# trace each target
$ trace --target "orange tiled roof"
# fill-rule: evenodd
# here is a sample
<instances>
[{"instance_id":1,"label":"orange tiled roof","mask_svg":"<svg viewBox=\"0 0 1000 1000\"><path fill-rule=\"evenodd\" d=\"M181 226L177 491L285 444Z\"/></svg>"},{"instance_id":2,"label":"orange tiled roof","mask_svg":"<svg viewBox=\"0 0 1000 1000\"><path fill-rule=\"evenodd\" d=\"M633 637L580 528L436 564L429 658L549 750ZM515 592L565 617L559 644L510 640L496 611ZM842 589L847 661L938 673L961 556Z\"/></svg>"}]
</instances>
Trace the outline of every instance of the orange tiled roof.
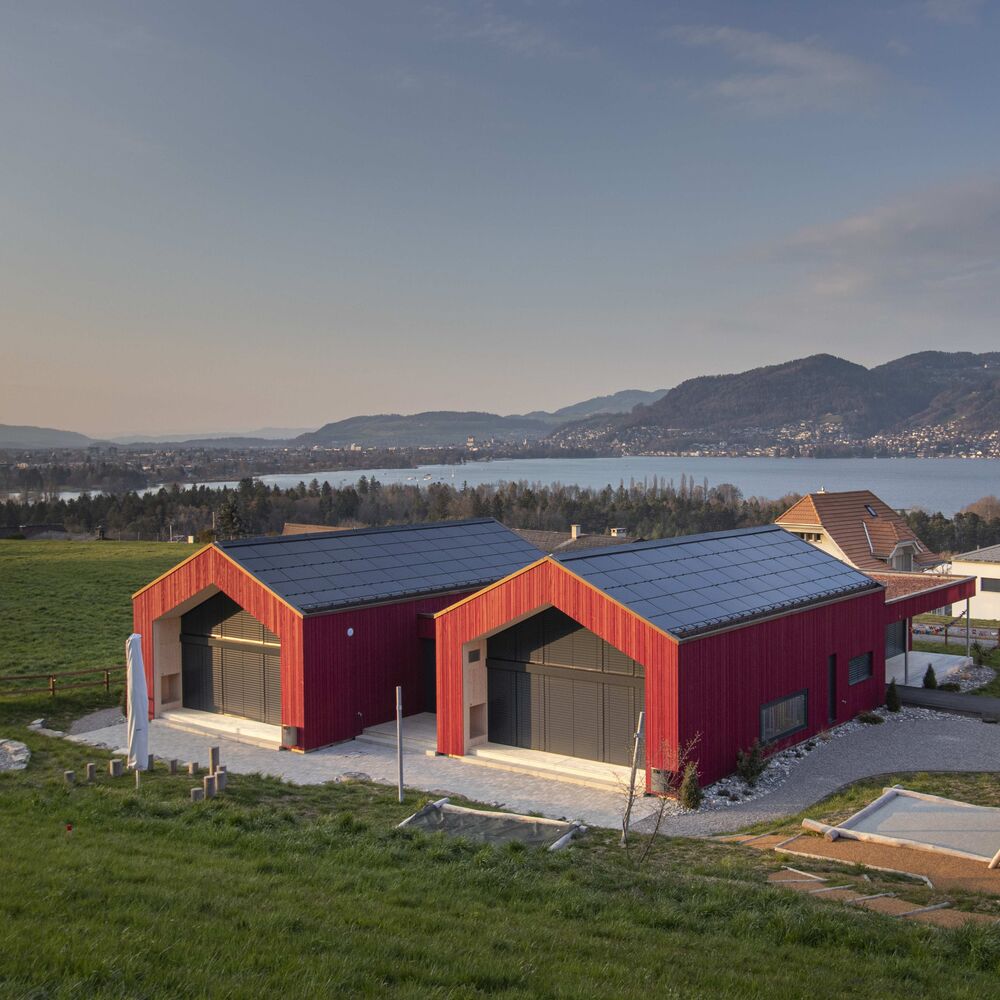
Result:
<instances>
[{"instance_id":1,"label":"orange tiled roof","mask_svg":"<svg viewBox=\"0 0 1000 1000\"><path fill-rule=\"evenodd\" d=\"M882 573L871 572L866 574L879 583L883 584L886 588L885 601L889 602L964 581L969 577L921 573L890 572Z\"/></svg>"},{"instance_id":2,"label":"orange tiled roof","mask_svg":"<svg viewBox=\"0 0 1000 1000\"><path fill-rule=\"evenodd\" d=\"M913 562L917 566L934 566L944 561L937 554L930 552L911 530L905 519L869 490L831 493L819 492L806 495L776 519L776 523L786 527L796 526L822 528L853 565L864 571L891 570L887 563L898 543L907 542L914 544Z\"/></svg>"}]
</instances>

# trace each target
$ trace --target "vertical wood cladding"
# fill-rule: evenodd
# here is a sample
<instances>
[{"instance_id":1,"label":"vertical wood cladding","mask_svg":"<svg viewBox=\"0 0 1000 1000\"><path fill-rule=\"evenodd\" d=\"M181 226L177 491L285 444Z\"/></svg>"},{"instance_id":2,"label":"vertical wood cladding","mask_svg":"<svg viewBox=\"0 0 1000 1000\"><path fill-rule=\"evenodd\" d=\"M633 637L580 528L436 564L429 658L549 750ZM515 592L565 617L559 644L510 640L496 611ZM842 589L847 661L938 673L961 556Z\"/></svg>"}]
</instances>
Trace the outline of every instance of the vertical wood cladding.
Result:
<instances>
[{"instance_id":1,"label":"vertical wood cladding","mask_svg":"<svg viewBox=\"0 0 1000 1000\"><path fill-rule=\"evenodd\" d=\"M465 751L462 644L497 631L526 616L554 607L604 640L627 658L645 666L645 701L647 709L647 745L650 766L661 766L664 746L676 743L678 723L676 693L677 643L567 571L554 560L546 559L448 609L436 619L438 662L438 751L459 756Z\"/></svg>"},{"instance_id":2,"label":"vertical wood cladding","mask_svg":"<svg viewBox=\"0 0 1000 1000\"><path fill-rule=\"evenodd\" d=\"M142 636L142 648L149 692L150 717L154 710L154 675L153 622L158 618L177 615L179 606L185 606L195 598L215 587L259 621L280 640L281 720L286 725L304 726L304 703L302 677L302 617L251 576L209 545L192 558L182 563L133 598L133 629Z\"/></svg>"},{"instance_id":3,"label":"vertical wood cladding","mask_svg":"<svg viewBox=\"0 0 1000 1000\"><path fill-rule=\"evenodd\" d=\"M734 770L737 749L746 748L760 735L760 706L804 689L808 691L808 717L806 729L772 745L776 749L798 742L829 726L831 717L840 723L883 702L885 689L883 593L879 591L680 644L678 700L681 706L681 744L698 737L696 756L702 783L712 782ZM873 668L872 677L854 685L849 684L849 663L852 657L871 651ZM836 714L830 713L830 654L836 655Z\"/></svg>"},{"instance_id":4,"label":"vertical wood cladding","mask_svg":"<svg viewBox=\"0 0 1000 1000\"><path fill-rule=\"evenodd\" d=\"M463 594L450 594L308 617L304 619L304 653L302 675L306 696L301 748L312 749L357 736L365 727L389 721L395 717L395 686L403 686L404 714L411 715L428 709L424 670L424 650L421 644L420 614L433 613L462 598Z\"/></svg>"}]
</instances>

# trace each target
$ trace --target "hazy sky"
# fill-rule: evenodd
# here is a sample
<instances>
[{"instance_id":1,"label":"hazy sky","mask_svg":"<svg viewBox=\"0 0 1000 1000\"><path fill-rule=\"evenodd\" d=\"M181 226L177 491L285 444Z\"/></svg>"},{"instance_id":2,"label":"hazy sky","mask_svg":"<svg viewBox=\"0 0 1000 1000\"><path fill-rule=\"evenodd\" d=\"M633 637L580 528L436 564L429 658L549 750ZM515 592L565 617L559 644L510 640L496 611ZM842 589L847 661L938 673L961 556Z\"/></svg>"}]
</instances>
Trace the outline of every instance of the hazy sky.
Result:
<instances>
[{"instance_id":1,"label":"hazy sky","mask_svg":"<svg viewBox=\"0 0 1000 1000\"><path fill-rule=\"evenodd\" d=\"M670 386L692 375L737 370L825 350L870 365L919 349L997 349L1000 290L1000 9L990 0L863 0L859 2L485 2L481 0L161 3L16 0L0 6L0 422L60 426L97 435L315 425L357 413L461 408L514 412L559 406L621 388Z\"/></svg>"}]
</instances>

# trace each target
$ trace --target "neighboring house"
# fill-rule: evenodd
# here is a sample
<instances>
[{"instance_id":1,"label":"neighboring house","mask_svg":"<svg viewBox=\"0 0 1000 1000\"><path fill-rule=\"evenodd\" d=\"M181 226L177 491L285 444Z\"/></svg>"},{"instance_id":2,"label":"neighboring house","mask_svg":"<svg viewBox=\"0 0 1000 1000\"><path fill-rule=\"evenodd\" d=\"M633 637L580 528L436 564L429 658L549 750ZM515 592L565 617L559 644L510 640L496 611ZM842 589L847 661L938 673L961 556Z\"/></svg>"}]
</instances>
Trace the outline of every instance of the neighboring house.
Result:
<instances>
[{"instance_id":1,"label":"neighboring house","mask_svg":"<svg viewBox=\"0 0 1000 1000\"><path fill-rule=\"evenodd\" d=\"M912 531L903 517L868 490L831 493L821 491L804 496L775 520L777 524L808 542L864 572L921 572L940 565L946 560L929 550Z\"/></svg>"},{"instance_id":2,"label":"neighboring house","mask_svg":"<svg viewBox=\"0 0 1000 1000\"><path fill-rule=\"evenodd\" d=\"M886 586L775 525L549 556L435 614L438 669L438 752L461 756L486 742L622 764L627 762L638 711L645 709L647 787L658 788L657 771L672 769L678 748L692 744L703 784L733 771L737 752L758 739L771 750L800 741L884 701L886 632L908 616L969 595L973 583L936 577L906 578L913 585L887 602Z\"/></svg>"},{"instance_id":3,"label":"neighboring house","mask_svg":"<svg viewBox=\"0 0 1000 1000\"><path fill-rule=\"evenodd\" d=\"M256 721L258 733L281 724L280 744L291 749L308 750L355 737L366 727L395 717L395 686L404 686L406 714L434 710L435 670L431 613L537 559L542 553L491 518L465 521L235 540L207 546L133 595L134 630L142 635L151 717L175 710L200 713L198 723L211 723L210 712ZM276 727L271 741L280 742Z\"/></svg>"},{"instance_id":4,"label":"neighboring house","mask_svg":"<svg viewBox=\"0 0 1000 1000\"><path fill-rule=\"evenodd\" d=\"M1000 620L1000 544L953 556L950 565L951 574L976 577L977 595L970 600L970 613L973 618L991 620Z\"/></svg>"},{"instance_id":5,"label":"neighboring house","mask_svg":"<svg viewBox=\"0 0 1000 1000\"><path fill-rule=\"evenodd\" d=\"M643 539L629 536L623 528L611 528L608 535L585 534L579 524L572 524L569 532L533 529L517 528L511 529L544 553L551 554L593 548L599 548L639 541Z\"/></svg>"}]
</instances>

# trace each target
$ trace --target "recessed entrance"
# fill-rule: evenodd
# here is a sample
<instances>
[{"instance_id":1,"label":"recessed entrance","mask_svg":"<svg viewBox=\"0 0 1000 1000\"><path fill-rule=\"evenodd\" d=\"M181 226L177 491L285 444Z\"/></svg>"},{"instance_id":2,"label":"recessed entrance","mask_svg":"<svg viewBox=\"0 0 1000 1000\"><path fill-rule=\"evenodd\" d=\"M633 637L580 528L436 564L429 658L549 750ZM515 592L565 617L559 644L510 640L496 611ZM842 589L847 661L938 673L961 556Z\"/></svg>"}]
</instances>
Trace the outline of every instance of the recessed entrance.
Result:
<instances>
[{"instance_id":1,"label":"recessed entrance","mask_svg":"<svg viewBox=\"0 0 1000 1000\"><path fill-rule=\"evenodd\" d=\"M487 652L488 742L622 765L631 762L633 737L639 713L644 707L644 668L555 608L549 609L489 638Z\"/></svg>"},{"instance_id":2,"label":"recessed entrance","mask_svg":"<svg viewBox=\"0 0 1000 1000\"><path fill-rule=\"evenodd\" d=\"M181 616L183 707L191 709L242 717L276 725L281 723L280 660L280 640L260 622L221 592Z\"/></svg>"}]
</instances>

